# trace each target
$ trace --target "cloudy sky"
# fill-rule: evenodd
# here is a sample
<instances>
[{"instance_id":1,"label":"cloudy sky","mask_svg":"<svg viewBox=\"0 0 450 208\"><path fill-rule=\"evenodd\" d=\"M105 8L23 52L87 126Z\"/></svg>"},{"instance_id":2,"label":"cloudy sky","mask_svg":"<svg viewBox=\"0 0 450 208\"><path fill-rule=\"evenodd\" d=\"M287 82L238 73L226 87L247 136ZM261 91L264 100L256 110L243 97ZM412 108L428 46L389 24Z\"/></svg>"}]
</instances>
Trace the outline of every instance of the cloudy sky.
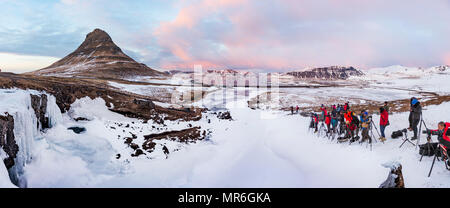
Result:
<instances>
[{"instance_id":1,"label":"cloudy sky","mask_svg":"<svg viewBox=\"0 0 450 208\"><path fill-rule=\"evenodd\" d=\"M156 69L188 69L199 63L206 68L260 69L281 71L316 66L343 65L364 68L393 65L418 66L426 67L435 65L450 64L450 0L435 0L431 1L415 0L257 0L139 0L128 1L108 0L43 0L39 1L23 0L0 0L0 70L20 72L42 68L63 57L77 48L84 39L86 34L96 28L100 28L108 32L119 47L136 60Z\"/></svg>"}]
</instances>

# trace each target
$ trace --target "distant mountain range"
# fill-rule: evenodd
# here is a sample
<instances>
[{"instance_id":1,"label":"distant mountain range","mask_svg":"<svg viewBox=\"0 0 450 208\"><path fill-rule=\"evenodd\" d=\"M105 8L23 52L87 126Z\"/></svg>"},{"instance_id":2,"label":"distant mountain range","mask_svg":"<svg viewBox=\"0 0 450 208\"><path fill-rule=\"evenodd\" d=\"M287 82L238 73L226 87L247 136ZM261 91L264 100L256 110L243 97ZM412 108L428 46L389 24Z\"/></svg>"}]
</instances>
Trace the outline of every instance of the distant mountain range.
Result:
<instances>
[{"instance_id":1,"label":"distant mountain range","mask_svg":"<svg viewBox=\"0 0 450 208\"><path fill-rule=\"evenodd\" d=\"M82 44L72 53L60 60L45 68L31 72L28 74L51 76L80 77L113 78L123 78L139 76L166 76L166 74L155 70L148 67L144 64L137 62L128 56L114 43L109 35L104 30L96 29L87 35L86 38Z\"/></svg>"},{"instance_id":2,"label":"distant mountain range","mask_svg":"<svg viewBox=\"0 0 450 208\"><path fill-rule=\"evenodd\" d=\"M353 76L363 76L364 74L363 72L353 67L352 67L351 67L329 66L331 67L312 68L300 70L289 72L287 74L300 79L315 79L336 80L344 80L349 78Z\"/></svg>"}]
</instances>

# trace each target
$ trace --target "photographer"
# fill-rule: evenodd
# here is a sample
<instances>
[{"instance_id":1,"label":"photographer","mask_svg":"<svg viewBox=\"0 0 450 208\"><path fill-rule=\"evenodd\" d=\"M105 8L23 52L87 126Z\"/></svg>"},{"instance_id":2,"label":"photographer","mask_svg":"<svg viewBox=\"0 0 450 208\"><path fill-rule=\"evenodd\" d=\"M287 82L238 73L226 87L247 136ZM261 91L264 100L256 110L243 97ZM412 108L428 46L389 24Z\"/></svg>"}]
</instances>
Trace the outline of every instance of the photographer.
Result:
<instances>
[{"instance_id":1,"label":"photographer","mask_svg":"<svg viewBox=\"0 0 450 208\"><path fill-rule=\"evenodd\" d=\"M430 134L434 135L438 135L438 139L439 143L445 146L445 151L449 146L450 148L450 137L449 139L450 131L448 131L448 129L450 127L450 123L445 123L441 121L438 125L438 129L434 130L428 130L427 133Z\"/></svg>"},{"instance_id":2,"label":"photographer","mask_svg":"<svg viewBox=\"0 0 450 208\"><path fill-rule=\"evenodd\" d=\"M386 107L380 107L380 128L381 136L380 140L383 141L385 141L386 140L385 135L385 130L386 128L389 124L389 117L388 110L386 110Z\"/></svg>"},{"instance_id":3,"label":"photographer","mask_svg":"<svg viewBox=\"0 0 450 208\"><path fill-rule=\"evenodd\" d=\"M369 135L369 127L371 120L371 115L370 117L367 111L363 111L363 112L360 117L362 133L361 132L362 140L359 142L361 143L367 140L371 143L371 139Z\"/></svg>"},{"instance_id":4,"label":"photographer","mask_svg":"<svg viewBox=\"0 0 450 208\"><path fill-rule=\"evenodd\" d=\"M409 121L409 126L408 130L413 131L414 131L414 136L410 139L412 140L416 140L418 135L417 136L418 130L418 125L420 122L422 112L422 108L419 101L418 102L417 98L413 97L411 100L410 104L411 104L410 108Z\"/></svg>"}]
</instances>

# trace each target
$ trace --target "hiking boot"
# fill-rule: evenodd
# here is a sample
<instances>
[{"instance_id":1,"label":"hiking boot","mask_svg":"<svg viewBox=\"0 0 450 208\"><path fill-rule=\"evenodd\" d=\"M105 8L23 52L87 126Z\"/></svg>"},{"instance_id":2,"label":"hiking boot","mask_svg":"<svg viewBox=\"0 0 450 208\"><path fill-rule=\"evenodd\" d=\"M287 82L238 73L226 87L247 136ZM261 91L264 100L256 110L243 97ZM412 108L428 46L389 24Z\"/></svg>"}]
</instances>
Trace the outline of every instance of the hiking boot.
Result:
<instances>
[{"instance_id":1,"label":"hiking boot","mask_svg":"<svg viewBox=\"0 0 450 208\"><path fill-rule=\"evenodd\" d=\"M412 137L411 140L416 140L418 138L416 137Z\"/></svg>"},{"instance_id":2,"label":"hiking boot","mask_svg":"<svg viewBox=\"0 0 450 208\"><path fill-rule=\"evenodd\" d=\"M387 140L385 137L380 137L379 140L383 142Z\"/></svg>"},{"instance_id":3,"label":"hiking boot","mask_svg":"<svg viewBox=\"0 0 450 208\"><path fill-rule=\"evenodd\" d=\"M314 133L317 133L318 131L319 130L315 130Z\"/></svg>"}]
</instances>

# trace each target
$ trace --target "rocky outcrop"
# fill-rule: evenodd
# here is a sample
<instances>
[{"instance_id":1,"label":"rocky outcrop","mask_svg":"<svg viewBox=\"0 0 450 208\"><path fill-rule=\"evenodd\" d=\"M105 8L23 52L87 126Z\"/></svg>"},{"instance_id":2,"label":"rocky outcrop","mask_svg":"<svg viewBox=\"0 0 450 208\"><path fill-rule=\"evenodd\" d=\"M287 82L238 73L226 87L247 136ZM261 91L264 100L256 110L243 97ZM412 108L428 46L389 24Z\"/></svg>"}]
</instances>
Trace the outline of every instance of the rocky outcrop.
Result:
<instances>
[{"instance_id":1,"label":"rocky outcrop","mask_svg":"<svg viewBox=\"0 0 450 208\"><path fill-rule=\"evenodd\" d=\"M161 133L155 134L145 135L144 137L145 141L142 146L143 149L149 152L152 152L155 148L156 144L155 141L157 140L161 140L165 139L173 141L175 141L183 143L190 143L205 139L207 135L207 133L204 129L202 132L200 127L193 127L191 128L185 129L177 131L169 131Z\"/></svg>"},{"instance_id":2,"label":"rocky outcrop","mask_svg":"<svg viewBox=\"0 0 450 208\"><path fill-rule=\"evenodd\" d=\"M358 70L353 67L341 67L333 66L331 67L327 67L317 68L306 70L300 71L288 72L287 74L295 77L301 79L315 79L336 80L345 80L352 76L360 76L364 75L364 73Z\"/></svg>"},{"instance_id":3,"label":"rocky outcrop","mask_svg":"<svg viewBox=\"0 0 450 208\"><path fill-rule=\"evenodd\" d=\"M228 111L224 112L220 112L217 114L217 118L221 119L222 120L233 120L233 119L230 112Z\"/></svg>"},{"instance_id":4,"label":"rocky outcrop","mask_svg":"<svg viewBox=\"0 0 450 208\"><path fill-rule=\"evenodd\" d=\"M167 76L166 74L155 70L148 67L144 64L138 63L127 55L114 43L109 35L104 31L96 28L95 30L86 35L84 42L73 52L67 56L51 65L43 69L29 73L36 75L62 76L71 77L92 77L113 79L140 76Z\"/></svg>"},{"instance_id":5,"label":"rocky outcrop","mask_svg":"<svg viewBox=\"0 0 450 208\"><path fill-rule=\"evenodd\" d=\"M402 172L402 165L396 162L393 163L385 164L383 166L391 169L386 180L381 184L379 188L405 188L404 180Z\"/></svg>"},{"instance_id":6,"label":"rocky outcrop","mask_svg":"<svg viewBox=\"0 0 450 208\"><path fill-rule=\"evenodd\" d=\"M48 77L27 75L23 75L8 73L0 73L0 88L8 88L31 89L39 91L44 91L52 95L56 98L56 102L62 113L68 111L73 103L78 99L88 97L92 99L99 98L103 99L110 110L128 117L146 120L152 120L158 123L162 123L166 120L174 120L195 121L202 118L202 109L193 109L188 111L181 109L171 109L158 106L153 103L153 99L159 99L156 97L152 97L139 95L125 92L110 87L107 82L102 80L78 78ZM39 103L39 99L35 98L35 104Z\"/></svg>"},{"instance_id":7,"label":"rocky outcrop","mask_svg":"<svg viewBox=\"0 0 450 208\"><path fill-rule=\"evenodd\" d=\"M48 100L47 95L44 94L40 95L32 95L31 93L31 105L39 122L38 121L37 128L43 129L50 128L49 120L47 116L46 117L47 106L47 102Z\"/></svg>"},{"instance_id":8,"label":"rocky outcrop","mask_svg":"<svg viewBox=\"0 0 450 208\"><path fill-rule=\"evenodd\" d=\"M3 116L0 115L0 146L8 156L8 157L3 160L3 161L5 165L8 169L14 166L15 163L14 160L16 157L19 150L19 147L16 142L14 132L14 119L12 115L7 114Z\"/></svg>"}]
</instances>

